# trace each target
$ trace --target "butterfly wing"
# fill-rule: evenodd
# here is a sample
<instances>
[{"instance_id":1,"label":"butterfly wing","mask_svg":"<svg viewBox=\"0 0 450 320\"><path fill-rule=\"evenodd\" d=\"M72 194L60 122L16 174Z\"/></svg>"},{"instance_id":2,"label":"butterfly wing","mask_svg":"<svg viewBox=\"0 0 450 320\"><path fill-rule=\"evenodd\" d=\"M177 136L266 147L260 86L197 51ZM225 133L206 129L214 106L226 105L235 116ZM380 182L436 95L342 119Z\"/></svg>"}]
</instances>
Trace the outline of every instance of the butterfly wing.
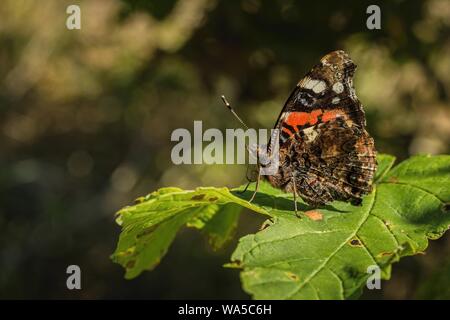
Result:
<instances>
[{"instance_id":1,"label":"butterfly wing","mask_svg":"<svg viewBox=\"0 0 450 320\"><path fill-rule=\"evenodd\" d=\"M280 166L276 175L266 177L275 186L293 193L295 183L300 196L308 203L314 205L324 204L336 200L350 201L360 203L362 195L370 192L374 173L376 169L376 160L373 140L365 129L365 118L362 106L355 94L352 80L356 66L344 51L335 51L325 56L298 84L287 101L274 128L280 129L280 142L279 154Z\"/></svg>"},{"instance_id":2,"label":"butterfly wing","mask_svg":"<svg viewBox=\"0 0 450 320\"><path fill-rule=\"evenodd\" d=\"M356 66L347 54L343 51L335 51L322 58L320 63L315 66L303 79L301 79L287 100L278 118L275 128L280 130L280 140L282 144L292 137L301 130L315 125L319 123L331 121L339 117L345 117L348 121L365 128L365 116L361 104L357 98L355 92L353 85L353 77Z\"/></svg>"},{"instance_id":3,"label":"butterfly wing","mask_svg":"<svg viewBox=\"0 0 450 320\"><path fill-rule=\"evenodd\" d=\"M348 126L344 120L340 118L335 121L320 124L315 130L315 134L292 144L290 155L297 160L292 163L291 170L296 170L295 180L297 188L305 201L314 205L324 204L334 200L350 201L356 204L360 203L362 196L371 191L373 178L376 168L375 150L373 140L366 131L358 126Z\"/></svg>"}]
</instances>

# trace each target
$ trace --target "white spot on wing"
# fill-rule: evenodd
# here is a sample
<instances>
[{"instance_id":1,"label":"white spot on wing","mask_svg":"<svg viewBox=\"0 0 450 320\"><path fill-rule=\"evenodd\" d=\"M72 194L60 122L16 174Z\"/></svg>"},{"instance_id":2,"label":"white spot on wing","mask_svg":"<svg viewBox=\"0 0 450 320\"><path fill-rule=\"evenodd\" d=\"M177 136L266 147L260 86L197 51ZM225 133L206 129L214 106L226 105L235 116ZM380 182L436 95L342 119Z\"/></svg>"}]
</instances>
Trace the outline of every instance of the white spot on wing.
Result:
<instances>
[{"instance_id":1,"label":"white spot on wing","mask_svg":"<svg viewBox=\"0 0 450 320\"><path fill-rule=\"evenodd\" d=\"M318 135L318 133L315 127L310 127L303 130L304 136L306 138L307 142L311 142L315 140Z\"/></svg>"},{"instance_id":2,"label":"white spot on wing","mask_svg":"<svg viewBox=\"0 0 450 320\"><path fill-rule=\"evenodd\" d=\"M332 88L334 92L338 93L339 94L343 92L344 88L343 84L340 82L336 82L333 86Z\"/></svg>"},{"instance_id":3,"label":"white spot on wing","mask_svg":"<svg viewBox=\"0 0 450 320\"><path fill-rule=\"evenodd\" d=\"M318 93L323 92L326 88L326 84L324 81L320 80L312 79L308 79L308 80L304 82L303 87L307 89L309 89L316 93Z\"/></svg>"},{"instance_id":4,"label":"white spot on wing","mask_svg":"<svg viewBox=\"0 0 450 320\"><path fill-rule=\"evenodd\" d=\"M338 97L336 97L332 99L332 103L335 104L339 103L340 102L340 98Z\"/></svg>"}]
</instances>

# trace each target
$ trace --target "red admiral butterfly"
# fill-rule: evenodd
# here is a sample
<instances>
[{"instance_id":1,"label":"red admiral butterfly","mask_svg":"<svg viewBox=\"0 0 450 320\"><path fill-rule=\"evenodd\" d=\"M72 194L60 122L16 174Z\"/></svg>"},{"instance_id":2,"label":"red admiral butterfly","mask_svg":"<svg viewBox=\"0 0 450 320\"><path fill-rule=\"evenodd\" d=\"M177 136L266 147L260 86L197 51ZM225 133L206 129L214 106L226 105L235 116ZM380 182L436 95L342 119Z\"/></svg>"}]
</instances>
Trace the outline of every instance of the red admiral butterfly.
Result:
<instances>
[{"instance_id":1,"label":"red admiral butterfly","mask_svg":"<svg viewBox=\"0 0 450 320\"><path fill-rule=\"evenodd\" d=\"M359 206L363 195L371 192L373 179L377 166L374 142L366 130L365 115L362 106L355 93L353 85L353 77L356 66L345 51L334 51L323 57L320 61L297 85L287 100L274 127L279 130L279 170L273 175L263 176L275 187L294 194L295 211L297 211L296 198L297 193L307 203L313 206L323 205L335 200L347 201ZM257 191L260 175L258 175L256 188L252 200Z\"/></svg>"}]
</instances>

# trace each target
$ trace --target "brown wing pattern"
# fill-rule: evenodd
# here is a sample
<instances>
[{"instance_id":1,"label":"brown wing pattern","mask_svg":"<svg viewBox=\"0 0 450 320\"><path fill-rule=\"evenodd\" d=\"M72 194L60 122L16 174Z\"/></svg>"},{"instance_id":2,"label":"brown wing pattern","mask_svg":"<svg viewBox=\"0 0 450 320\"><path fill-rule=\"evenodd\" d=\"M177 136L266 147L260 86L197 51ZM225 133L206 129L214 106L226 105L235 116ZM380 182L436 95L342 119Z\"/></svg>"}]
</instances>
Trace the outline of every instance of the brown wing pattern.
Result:
<instances>
[{"instance_id":1,"label":"brown wing pattern","mask_svg":"<svg viewBox=\"0 0 450 320\"><path fill-rule=\"evenodd\" d=\"M376 168L376 153L373 140L365 129L365 119L364 112L353 88L352 79L356 66L344 51L335 51L325 56L300 82L286 103L275 127L281 130L279 155L280 165L277 174L266 177L271 184L288 192L296 190L307 203L317 206L336 200L348 201L358 205L363 195L371 191L373 178Z\"/></svg>"}]
</instances>

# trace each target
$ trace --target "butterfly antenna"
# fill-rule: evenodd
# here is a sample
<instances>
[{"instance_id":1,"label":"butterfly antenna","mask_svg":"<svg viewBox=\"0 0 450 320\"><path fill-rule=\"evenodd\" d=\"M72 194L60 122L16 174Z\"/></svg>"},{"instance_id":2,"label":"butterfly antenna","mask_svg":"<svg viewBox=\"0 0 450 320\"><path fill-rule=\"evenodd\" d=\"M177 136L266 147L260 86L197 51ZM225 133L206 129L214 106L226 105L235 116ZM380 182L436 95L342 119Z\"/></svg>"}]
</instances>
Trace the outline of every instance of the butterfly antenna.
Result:
<instances>
[{"instance_id":1,"label":"butterfly antenna","mask_svg":"<svg viewBox=\"0 0 450 320\"><path fill-rule=\"evenodd\" d=\"M225 105L234 116L241 124L246 130L249 130L249 128L244 122L237 114L224 95L221 95L221 98L223 102ZM245 146L247 150L249 153L250 154L252 153L247 143L245 143Z\"/></svg>"},{"instance_id":2,"label":"butterfly antenna","mask_svg":"<svg viewBox=\"0 0 450 320\"><path fill-rule=\"evenodd\" d=\"M245 129L249 129L249 128L237 114L229 103L224 95L222 95L221 98L223 102L225 105L235 117L241 124Z\"/></svg>"},{"instance_id":3,"label":"butterfly antenna","mask_svg":"<svg viewBox=\"0 0 450 320\"><path fill-rule=\"evenodd\" d=\"M241 124L244 128L248 130L249 128L244 122L237 114L229 103L224 95L222 95L221 98L224 104ZM255 190L249 201L250 202L252 202L255 197L256 194L258 189L260 177L260 176L259 172L257 177ZM250 155L251 152L252 153L247 143L245 143L246 148ZM246 186L243 192L245 192L249 186L252 181L249 181L249 182ZM259 162L258 155L259 157L258 151L258 149L256 152L257 162ZM259 164L258 166L258 171L259 169Z\"/></svg>"}]
</instances>

